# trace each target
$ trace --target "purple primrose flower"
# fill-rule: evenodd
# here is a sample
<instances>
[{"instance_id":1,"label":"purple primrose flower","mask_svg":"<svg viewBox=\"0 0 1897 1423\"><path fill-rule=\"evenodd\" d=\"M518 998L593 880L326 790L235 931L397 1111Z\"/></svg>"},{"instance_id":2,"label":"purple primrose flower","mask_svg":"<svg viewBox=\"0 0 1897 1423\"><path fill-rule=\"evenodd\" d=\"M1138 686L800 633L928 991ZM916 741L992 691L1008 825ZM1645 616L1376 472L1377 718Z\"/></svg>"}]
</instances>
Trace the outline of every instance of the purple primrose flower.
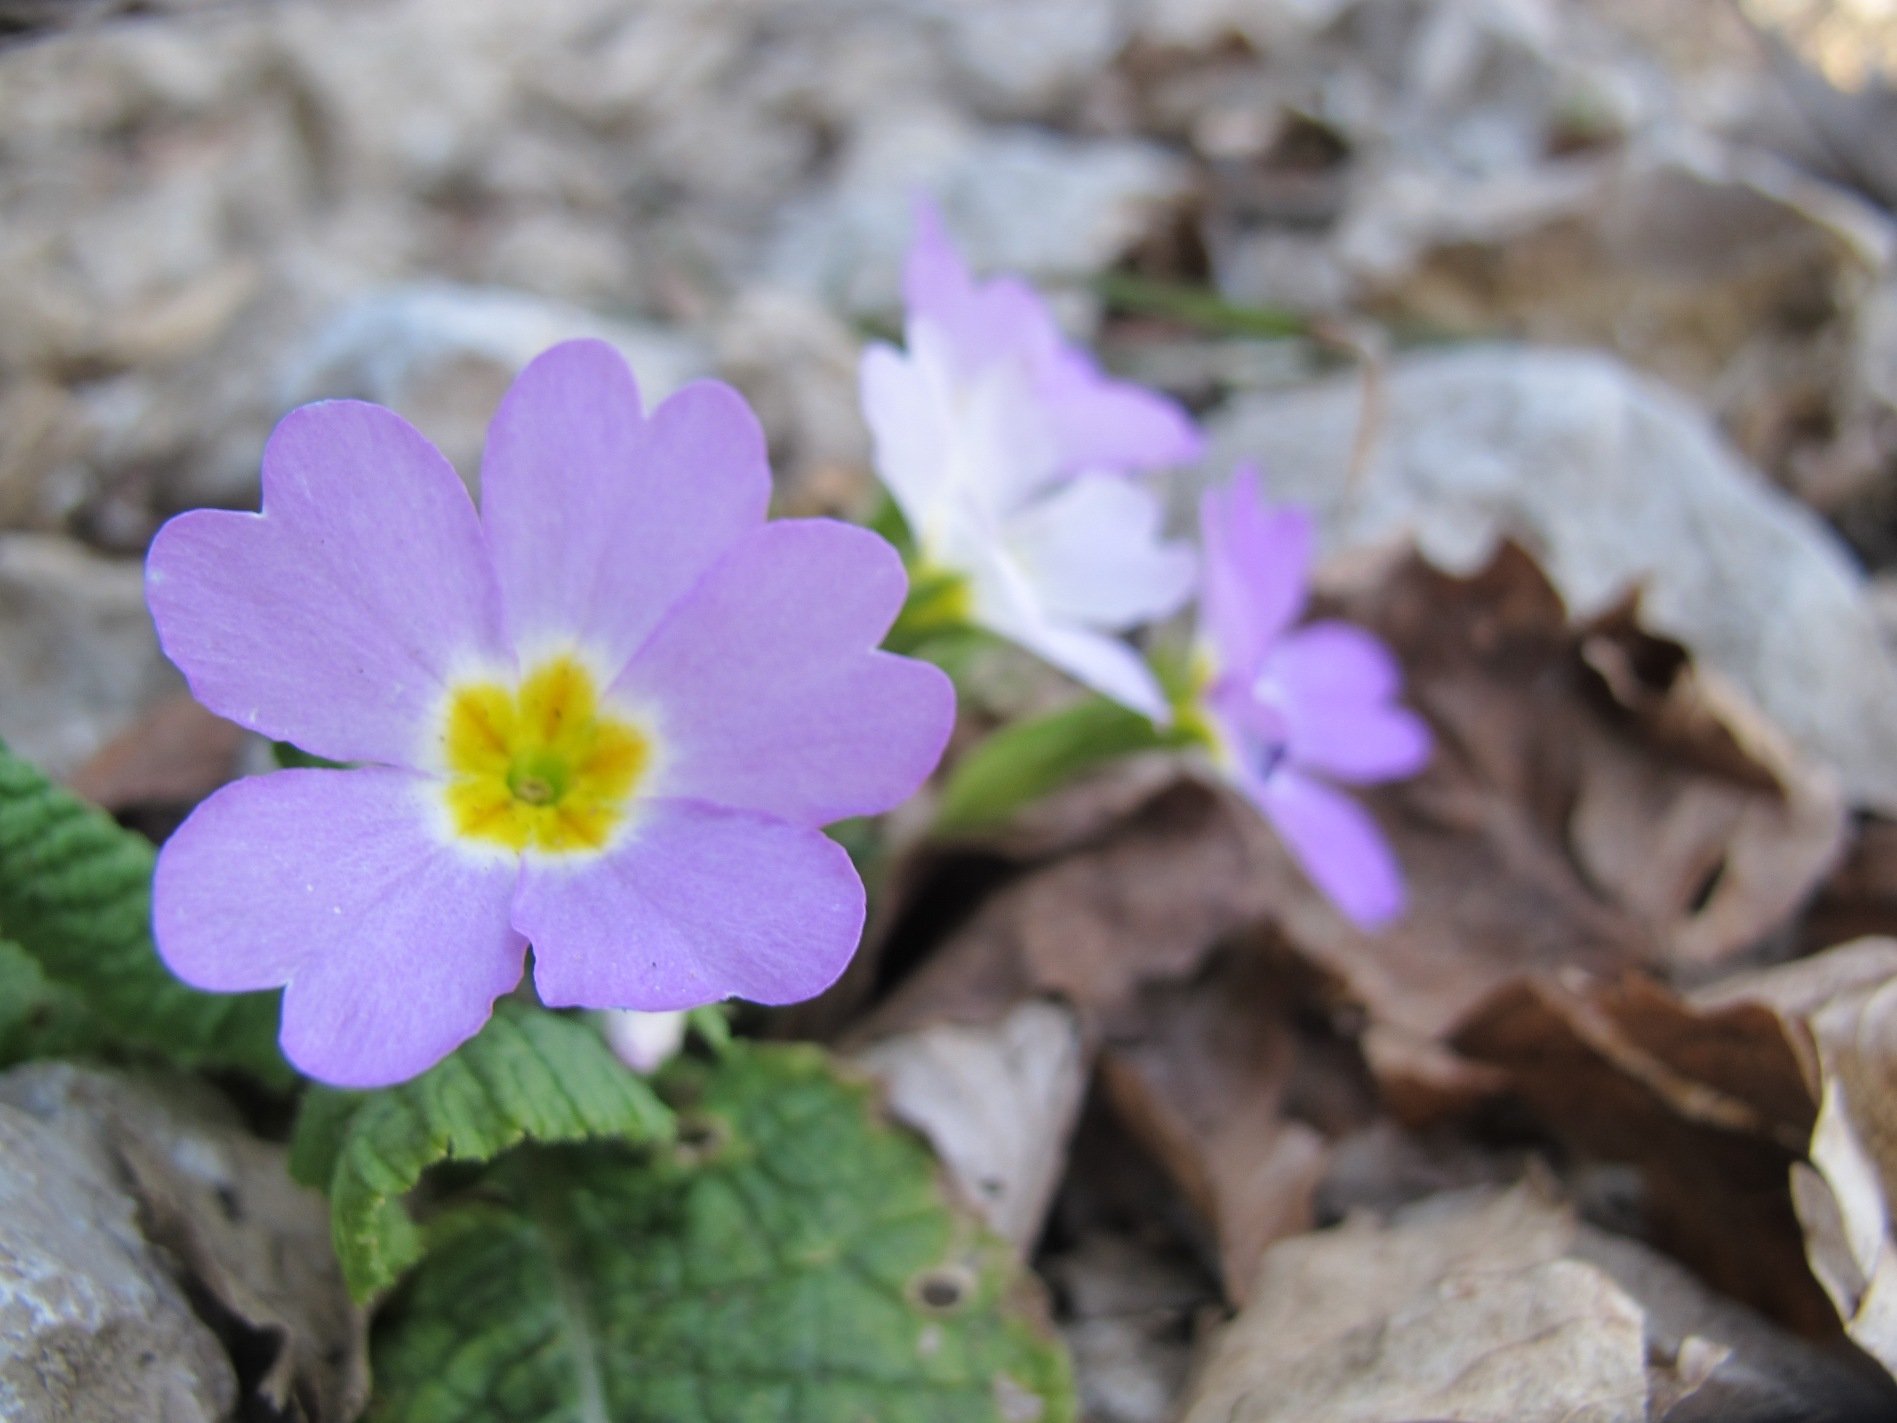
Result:
<instances>
[{"instance_id":1,"label":"purple primrose flower","mask_svg":"<svg viewBox=\"0 0 1897 1423\"><path fill-rule=\"evenodd\" d=\"M1161 505L1127 473L1196 459L1202 441L1184 410L1151 390L1105 376L1088 355L1065 340L1045 302L1017 277L977 282L950 242L934 208L923 205L904 273L906 352L880 343L865 351L861 369L861 400L874 442L876 467L915 535L924 568L964 580L967 619L1027 648L1091 687L1157 719L1169 711L1149 668L1116 634L1176 611L1190 595L1195 565L1187 545L1161 541Z\"/></svg>"},{"instance_id":2,"label":"purple primrose flower","mask_svg":"<svg viewBox=\"0 0 1897 1423\"><path fill-rule=\"evenodd\" d=\"M348 400L305 406L282 420L263 454L263 512L191 511L162 528L148 557L148 598L163 646L203 703L240 724L355 769L291 770L237 781L206 800L162 849L154 887L154 930L162 957L185 982L219 992L284 986L282 1046L310 1076L350 1088L390 1084L421 1072L475 1033L520 977L529 943L538 995L550 1006L675 1010L733 996L780 1004L814 995L836 979L857 946L864 892L846 854L819 826L890 808L910 795L936 764L953 721L953 690L936 668L876 650L904 598L905 576L894 550L868 531L820 519L765 522L770 481L761 429L739 394L715 382L692 384L645 415L629 369L610 346L576 341L545 352L518 377L489 427L479 514L444 457L392 411Z\"/></svg>"},{"instance_id":3,"label":"purple primrose flower","mask_svg":"<svg viewBox=\"0 0 1897 1423\"><path fill-rule=\"evenodd\" d=\"M1199 652L1207 670L1201 708L1220 767L1278 831L1305 872L1344 914L1363 927L1374 927L1400 914L1404 900L1401 874L1392 852L1368 812L1328 783L1367 784L1411 776L1426 764L1432 743L1423 720L1393 701L1402 680L1394 658L1381 641L1360 627L1334 619L1293 627L1303 610L1313 550L1313 524L1305 510L1266 506L1256 470L1242 469L1226 489L1207 491L1201 505L1203 548Z\"/></svg>"}]
</instances>

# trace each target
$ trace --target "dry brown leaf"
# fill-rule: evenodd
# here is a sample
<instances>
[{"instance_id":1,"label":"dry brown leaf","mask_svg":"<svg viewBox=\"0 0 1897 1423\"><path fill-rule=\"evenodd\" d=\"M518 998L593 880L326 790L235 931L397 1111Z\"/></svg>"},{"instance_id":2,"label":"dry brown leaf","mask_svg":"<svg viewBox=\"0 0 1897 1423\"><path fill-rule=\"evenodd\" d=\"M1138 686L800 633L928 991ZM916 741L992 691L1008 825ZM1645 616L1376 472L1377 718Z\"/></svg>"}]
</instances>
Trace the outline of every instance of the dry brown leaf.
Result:
<instances>
[{"instance_id":1,"label":"dry brown leaf","mask_svg":"<svg viewBox=\"0 0 1897 1423\"><path fill-rule=\"evenodd\" d=\"M1075 1005L1089 1031L1131 1003L1139 984L1192 974L1218 939L1258 920L1270 906L1271 883L1254 870L1247 813L1212 788L1184 779L1169 785L1117 825L1105 826L1094 839L1008 881L987 897L873 1016L865 1034L878 1034L941 1020L987 1022L1008 1005L1034 996L1058 996Z\"/></svg>"},{"instance_id":2,"label":"dry brown leaf","mask_svg":"<svg viewBox=\"0 0 1897 1423\"><path fill-rule=\"evenodd\" d=\"M159 701L67 778L69 787L83 797L116 813L136 806L190 807L234 776L244 736L241 728L204 708L190 694L181 692Z\"/></svg>"},{"instance_id":3,"label":"dry brown leaf","mask_svg":"<svg viewBox=\"0 0 1897 1423\"><path fill-rule=\"evenodd\" d=\"M1641 632L1631 606L1572 630L1557 594L1528 554L1506 544L1487 568L1468 580L1437 573L1417 559L1352 571L1336 607L1386 636L1405 662L1409 698L1428 715L1439 736L1436 760L1423 776L1375 797L1412 889L1409 913L1375 936L1341 922L1293 870L1271 868L1273 915L1290 943L1346 980L1370 1012L1365 1047L1398 1111L1415 1119L1493 1091L1495 1081L1440 1052L1439 1040L1492 992L1519 976L1581 969L1604 977L1636 965L1695 975L1753 949L1792 914L1839 851L1845 814L1833 782L1799 757L1723 685L1695 670L1678 646ZM1285 853L1254 823L1254 860L1281 867Z\"/></svg>"},{"instance_id":4,"label":"dry brown leaf","mask_svg":"<svg viewBox=\"0 0 1897 1423\"><path fill-rule=\"evenodd\" d=\"M1277 1240L1311 1227L1313 1195L1329 1164L1329 1138L1361 1123L1370 1114L1374 1092L1355 1047L1323 1023L1324 999L1335 986L1317 983L1309 968L1247 942L1218 954L1204 973L1182 982L1149 985L1110 1033L1102 1061L1102 1083L1107 1099L1131 1134L1169 1173L1186 1199L1214 1230L1219 1268L1228 1298L1243 1303L1264 1249Z\"/></svg>"},{"instance_id":5,"label":"dry brown leaf","mask_svg":"<svg viewBox=\"0 0 1897 1423\"><path fill-rule=\"evenodd\" d=\"M240 1364L240 1382L280 1417L314 1423L344 1423L358 1415L367 1397L365 1320L344 1289L331 1246L327 1205L318 1194L292 1182L281 1150L242 1131L229 1108L206 1087L180 1081L170 1091L62 1063L39 1063L16 1068L0 1080L0 1101L38 1119L93 1162L137 1202L141 1234L176 1260L207 1320L216 1327Z\"/></svg>"},{"instance_id":6,"label":"dry brown leaf","mask_svg":"<svg viewBox=\"0 0 1897 1423\"><path fill-rule=\"evenodd\" d=\"M1631 978L1606 986L1525 981L1495 994L1454 1036L1457 1050L1506 1072L1510 1090L1530 1106L1547 1129L1587 1155L1635 1164L1641 1171L1647 1224L1657 1242L1721 1289L1802 1331L1822 1334L1829 1326L1829 1309L1807 1271L1786 1184L1815 1114L1803 1055L1778 1014L1756 1002L1697 1008L1645 979Z\"/></svg>"},{"instance_id":7,"label":"dry brown leaf","mask_svg":"<svg viewBox=\"0 0 1897 1423\"><path fill-rule=\"evenodd\" d=\"M1617 1419L1704 1423L1796 1418L1812 1423L1841 1423L1886 1415L1897 1392L1859 1357L1803 1341L1707 1287L1679 1265L1633 1240L1587 1225L1533 1172L1523 1184L1438 1194L1397 1213L1386 1226L1357 1215L1340 1228L1282 1243L1266 1255L1254 1301L1217 1342L1186 1406L1185 1423L1393 1423L1424 1418L1462 1423L1531 1423L1535 1420Z\"/></svg>"},{"instance_id":8,"label":"dry brown leaf","mask_svg":"<svg viewBox=\"0 0 1897 1423\"><path fill-rule=\"evenodd\" d=\"M1091 1064L1072 1011L1053 1003L1030 1000L990 1025L938 1023L877 1041L856 1054L856 1060L883 1083L891 1113L926 1136L951 1175L994 1230L1024 1254L1033 1247L1066 1164L1066 1146L1078 1117Z\"/></svg>"},{"instance_id":9,"label":"dry brown leaf","mask_svg":"<svg viewBox=\"0 0 1897 1423\"><path fill-rule=\"evenodd\" d=\"M1863 818L1845 858L1824 884L1803 917L1799 937L1801 946L1811 953L1866 936L1897 934L1897 822L1877 817Z\"/></svg>"},{"instance_id":10,"label":"dry brown leaf","mask_svg":"<svg viewBox=\"0 0 1897 1423\"><path fill-rule=\"evenodd\" d=\"M1395 1423L1424 1419L1485 1423L1647 1423L1649 1382L1643 1311L1603 1270L1567 1256L1576 1233L1572 1214L1531 1184L1497 1196L1485 1193L1437 1198L1387 1228L1360 1217L1332 1230L1281 1242L1266 1254L1250 1305L1221 1337L1182 1412L1185 1423Z\"/></svg>"},{"instance_id":11,"label":"dry brown leaf","mask_svg":"<svg viewBox=\"0 0 1897 1423\"><path fill-rule=\"evenodd\" d=\"M1791 1188L1810 1263L1853 1341L1897 1376L1897 1241L1892 1238L1897 1204L1897 940L1866 939L1752 979L1731 989L1771 1002L1807 1027L1817 1047L1821 1102L1811 1133L1809 1163L1796 1166Z\"/></svg>"}]
</instances>

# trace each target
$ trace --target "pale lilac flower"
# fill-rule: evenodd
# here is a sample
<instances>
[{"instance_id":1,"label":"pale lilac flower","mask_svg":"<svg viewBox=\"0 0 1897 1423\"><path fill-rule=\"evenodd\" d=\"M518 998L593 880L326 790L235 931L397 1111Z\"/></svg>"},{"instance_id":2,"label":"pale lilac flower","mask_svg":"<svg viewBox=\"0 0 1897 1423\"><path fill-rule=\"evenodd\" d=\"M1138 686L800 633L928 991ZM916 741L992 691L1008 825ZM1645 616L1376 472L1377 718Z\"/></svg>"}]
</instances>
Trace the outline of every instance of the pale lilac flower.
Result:
<instances>
[{"instance_id":1,"label":"pale lilac flower","mask_svg":"<svg viewBox=\"0 0 1897 1423\"><path fill-rule=\"evenodd\" d=\"M626 363L601 342L572 342L541 355L516 379L489 428L479 514L444 457L390 410L346 400L307 406L284 418L264 451L262 514L196 510L161 529L148 560L148 597L163 645L204 704L245 726L358 769L285 771L235 782L204 802L162 850L153 893L159 952L185 982L220 992L284 987L282 1042L289 1059L313 1077L356 1088L402 1081L472 1036L519 978L531 942L535 985L547 1005L671 1011L736 995L772 1004L806 998L832 983L855 950L864 911L863 888L845 852L817 827L902 802L936 764L953 720L953 691L936 668L875 650L903 601L906 579L894 549L867 531L822 519L765 523L770 481L762 433L740 395L716 382L691 385L645 415Z\"/></svg>"},{"instance_id":2,"label":"pale lilac flower","mask_svg":"<svg viewBox=\"0 0 1897 1423\"><path fill-rule=\"evenodd\" d=\"M1173 402L1138 385L1106 377L1088 355L1065 340L1044 301L1019 278L976 281L950 242L934 209L924 206L905 269L906 352L877 343L862 357L861 392L879 471L917 539L923 569L965 579L967 619L1034 651L1082 682L1159 720L1169 712L1148 667L1117 634L1176 611L1191 594L1194 561L1188 546L1161 540L1161 504L1129 474L1192 460L1202 443L1188 415Z\"/></svg>"},{"instance_id":3,"label":"pale lilac flower","mask_svg":"<svg viewBox=\"0 0 1897 1423\"><path fill-rule=\"evenodd\" d=\"M1207 491L1202 502L1203 559L1199 655L1205 668L1200 707L1221 768L1273 825L1313 882L1354 922L1371 928L1400 914L1404 901L1401 870L1370 814L1328 782L1368 784L1411 776L1426 764L1432 743L1422 719L1394 702L1401 681L1399 667L1383 643L1360 627L1334 619L1293 627L1303 612L1313 551L1313 522L1303 509L1267 507L1254 470L1245 469L1225 489Z\"/></svg>"}]
</instances>

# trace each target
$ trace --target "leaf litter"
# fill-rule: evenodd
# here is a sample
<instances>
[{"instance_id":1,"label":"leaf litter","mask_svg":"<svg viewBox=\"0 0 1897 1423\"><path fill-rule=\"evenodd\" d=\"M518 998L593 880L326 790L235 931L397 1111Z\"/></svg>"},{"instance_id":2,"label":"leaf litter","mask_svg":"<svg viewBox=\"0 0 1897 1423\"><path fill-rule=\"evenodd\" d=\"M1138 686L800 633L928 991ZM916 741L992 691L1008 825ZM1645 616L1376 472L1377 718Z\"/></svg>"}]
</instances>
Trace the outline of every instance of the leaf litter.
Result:
<instances>
[{"instance_id":1,"label":"leaf litter","mask_svg":"<svg viewBox=\"0 0 1897 1423\"><path fill-rule=\"evenodd\" d=\"M910 189L932 184L986 265L1078 278L1103 270L1223 301L1220 314L1075 290L1070 317L1125 371L1161 372L1208 414L1208 481L1250 458L1323 521L1322 606L1388 639L1440 749L1426 775L1370 797L1409 874L1412 910L1385 934L1357 932L1319 897L1255 816L1187 758L1153 752L1058 791L1009 823L941 844L905 825L847 992L763 1029L828 1038L853 1054L999 1237L1046 1276L1089 1418L1119 1420L1872 1419L1897 1409L1896 952L1897 922L1897 662L1876 579L1888 577L1897 399L1888 314L1896 284L1882 90L1788 28L1775 51L1733 15L1775 25L1790 4L1328 3L839 7L763 17L736 0L618 30L601 0L501 46L421 0L353 19L351 45L263 11L59 35L8 56L4 284L20 317L0 347L0 562L10 574L0 730L135 823L158 830L259 749L185 711L129 603L123 562L171 507L242 499L271 402L257 369L342 394L418 389L444 448L473 449L470 383L520 331L595 321L687 376L716 354L757 394L800 512L859 506L867 451L853 411L851 324L888 316ZM143 1089L28 1069L0 1087L23 1141L139 1219L146 1282L218 1417L246 1390L313 1419L352 1416L363 1329L336 1282L272 1271L320 1259L276 1155L220 1108L185 1151ZM1064 695L1003 658L974 664L965 743L1003 711ZM420 95L355 56L392 45L443 48L443 91ZM265 260L193 213L279 213ZM451 1211L432 1289L453 1292L479 1251ZM240 81L243 55L296 77L297 103L277 105ZM534 1257L512 1184L497 1239ZM1377 338L1325 344L1295 334L1328 320ZM439 1340L406 1337L416 1388ZM392 283L376 233L412 252ZM607 136L620 159L554 137Z\"/></svg>"}]
</instances>

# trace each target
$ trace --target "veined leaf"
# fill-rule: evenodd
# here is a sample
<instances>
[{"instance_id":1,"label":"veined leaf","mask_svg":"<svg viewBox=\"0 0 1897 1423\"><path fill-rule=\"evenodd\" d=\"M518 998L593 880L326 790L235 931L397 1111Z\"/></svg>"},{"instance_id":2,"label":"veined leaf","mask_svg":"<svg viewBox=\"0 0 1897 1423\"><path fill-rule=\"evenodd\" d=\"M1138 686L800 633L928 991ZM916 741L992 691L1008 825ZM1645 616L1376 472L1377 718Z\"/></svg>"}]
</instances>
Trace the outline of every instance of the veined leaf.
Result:
<instances>
[{"instance_id":1,"label":"veined leaf","mask_svg":"<svg viewBox=\"0 0 1897 1423\"><path fill-rule=\"evenodd\" d=\"M935 827L942 834L967 833L1000 825L1021 808L1112 759L1180 743L1176 736L1158 727L1145 716L1107 698L1094 696L1034 719L1013 724L988 737L961 759L942 792Z\"/></svg>"},{"instance_id":2,"label":"veined leaf","mask_svg":"<svg viewBox=\"0 0 1897 1423\"><path fill-rule=\"evenodd\" d=\"M34 958L47 980L77 997L118 1042L151 1049L182 1066L240 1068L274 1084L287 1085L295 1078L277 1048L277 994L206 994L184 986L159 961L150 934L150 885L155 853L150 843L59 787L0 745L0 931Z\"/></svg>"},{"instance_id":3,"label":"veined leaf","mask_svg":"<svg viewBox=\"0 0 1897 1423\"><path fill-rule=\"evenodd\" d=\"M378 1388L370 1420L433 1423L477 1417L497 1423L1010 1423L1070 1423L1077 1413L1065 1357L1035 1315L1030 1286L1008 1249L950 1203L924 1145L876 1120L868 1086L836 1077L817 1049L736 1043L717 1064L679 1061L661 1084L684 1104L679 1145L643 1162L603 1148L521 1150L488 1175L479 1201L445 1213L429 1231L430 1252L380 1321L373 1345Z\"/></svg>"},{"instance_id":4,"label":"veined leaf","mask_svg":"<svg viewBox=\"0 0 1897 1423\"><path fill-rule=\"evenodd\" d=\"M580 1021L504 1000L482 1032L435 1067L407 1084L371 1093L341 1093L318 1088L306 1099L291 1158L298 1178L325 1186L330 1198L334 1241L347 1283L360 1300L392 1284L423 1252L423 1233L404 1203L427 1169L445 1162L483 1162L524 1141L575 1142L601 1137L641 1144L667 1139L673 1117L648 1084L616 1060L597 1032Z\"/></svg>"}]
</instances>

